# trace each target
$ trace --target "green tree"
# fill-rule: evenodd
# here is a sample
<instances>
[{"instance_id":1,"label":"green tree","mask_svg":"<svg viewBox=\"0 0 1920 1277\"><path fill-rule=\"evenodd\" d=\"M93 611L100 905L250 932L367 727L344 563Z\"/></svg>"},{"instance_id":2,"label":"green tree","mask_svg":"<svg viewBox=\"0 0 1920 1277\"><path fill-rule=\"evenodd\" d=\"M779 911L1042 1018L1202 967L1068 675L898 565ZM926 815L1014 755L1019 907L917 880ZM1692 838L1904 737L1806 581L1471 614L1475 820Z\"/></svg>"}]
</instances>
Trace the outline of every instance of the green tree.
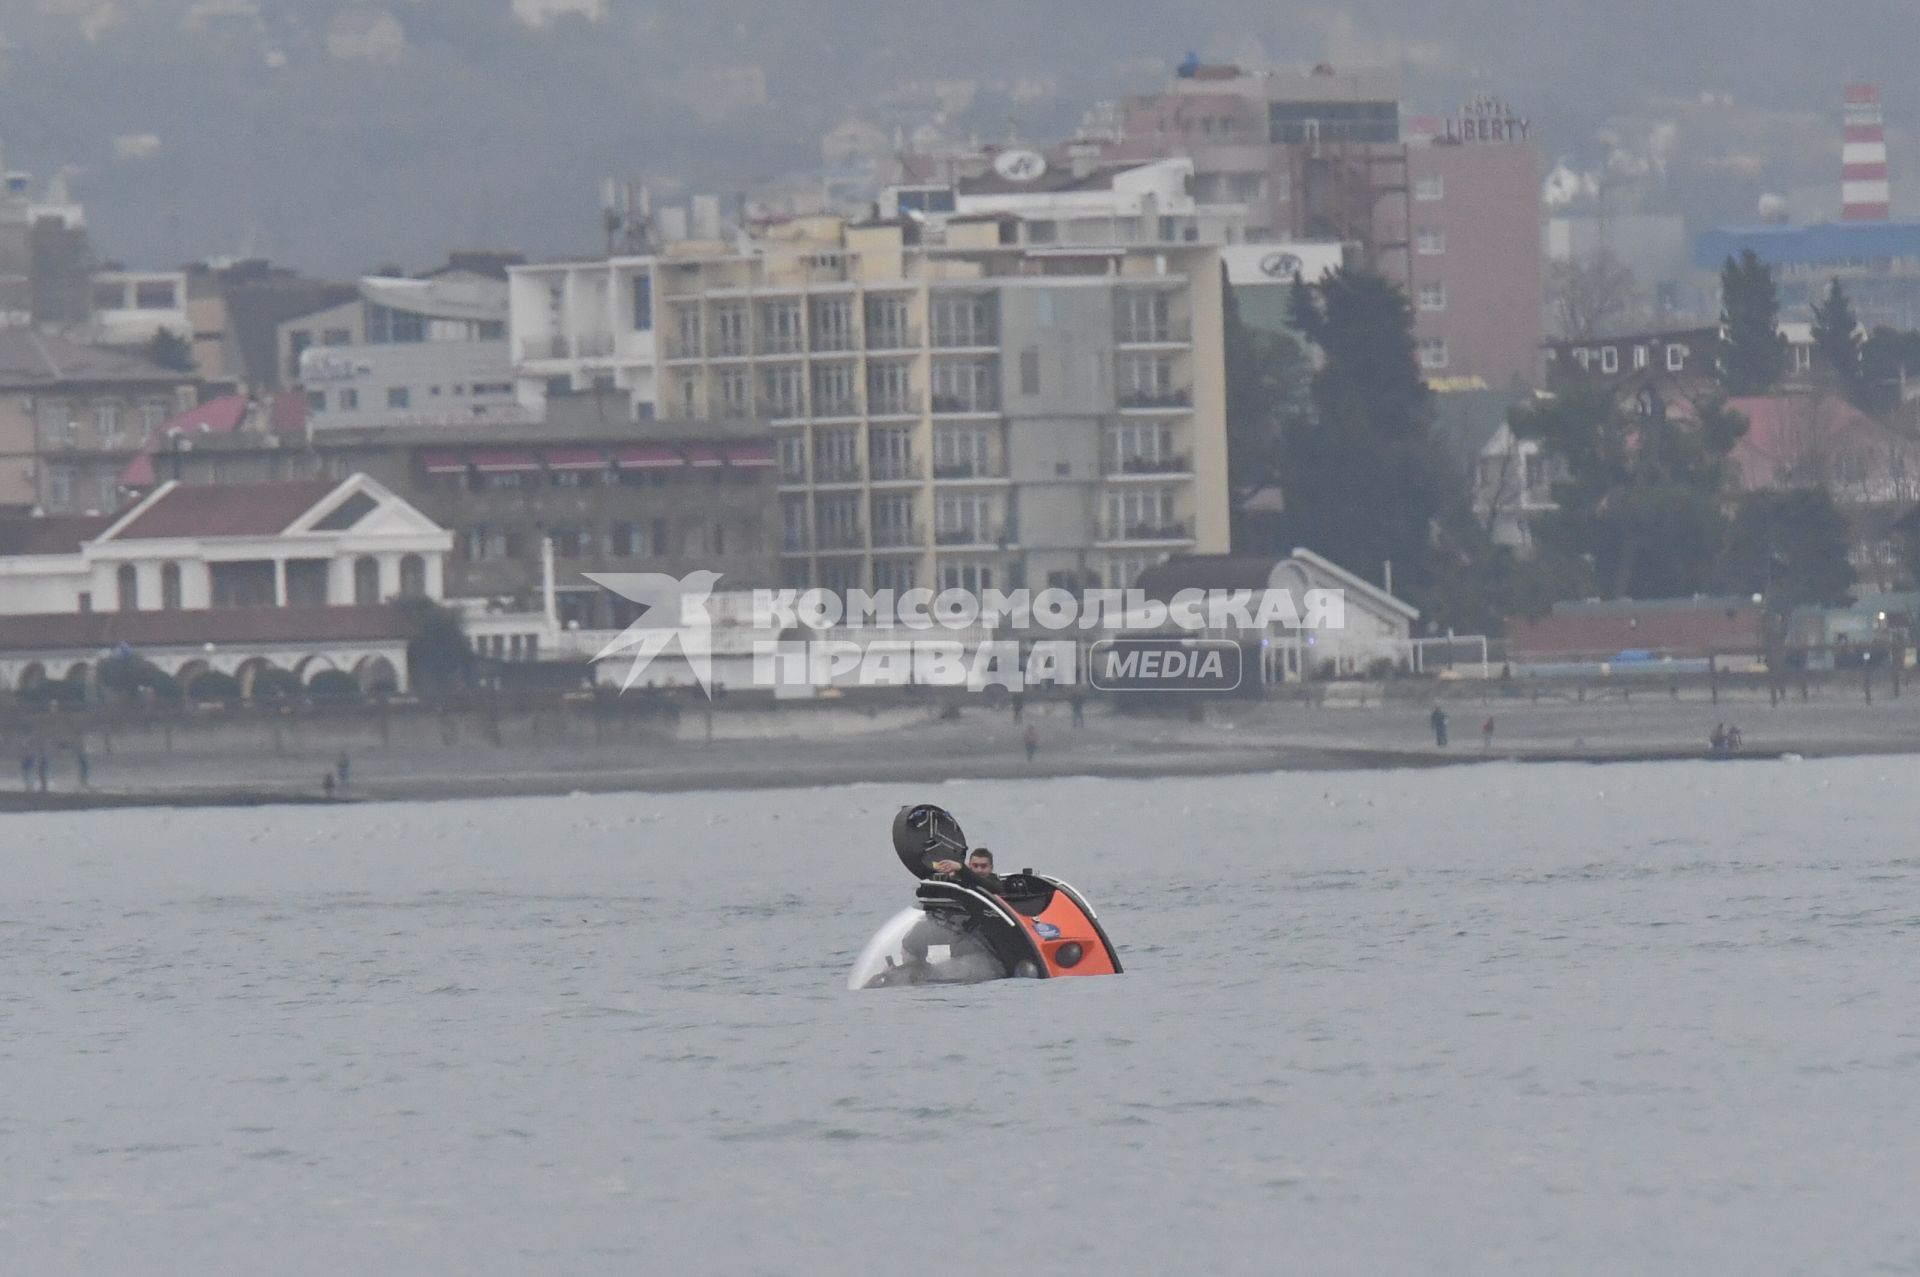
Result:
<instances>
[{"instance_id":1,"label":"green tree","mask_svg":"<svg viewBox=\"0 0 1920 1277\"><path fill-rule=\"evenodd\" d=\"M1859 398L1855 402L1862 410L1876 416L1886 416L1901 402L1903 382L1914 372L1920 372L1920 334L1876 326L1861 346Z\"/></svg>"},{"instance_id":2,"label":"green tree","mask_svg":"<svg viewBox=\"0 0 1920 1277\"><path fill-rule=\"evenodd\" d=\"M1296 285L1295 321L1321 351L1321 365L1312 382L1312 413L1282 440L1282 479L1289 537L1372 579L1389 560L1394 566L1396 590L1418 601L1426 597L1434 580L1434 521L1447 500L1451 470L1431 437L1431 403L1416 362L1411 311L1404 293L1387 278L1372 272L1341 269L1314 286Z\"/></svg>"},{"instance_id":3,"label":"green tree","mask_svg":"<svg viewBox=\"0 0 1920 1277\"><path fill-rule=\"evenodd\" d=\"M1839 280L1833 279L1823 301L1814 303L1812 330L1813 358L1816 372L1831 379L1844 398L1858 408L1863 384L1862 348L1858 319Z\"/></svg>"},{"instance_id":4,"label":"green tree","mask_svg":"<svg viewBox=\"0 0 1920 1277\"><path fill-rule=\"evenodd\" d=\"M1779 379L1783 368L1784 346L1778 330L1778 296L1771 269L1751 249L1743 250L1738 260L1729 256L1721 273L1723 348L1720 364L1721 382L1730 395L1756 395L1766 393Z\"/></svg>"},{"instance_id":5,"label":"green tree","mask_svg":"<svg viewBox=\"0 0 1920 1277\"><path fill-rule=\"evenodd\" d=\"M144 353L148 361L166 370L183 373L193 373L196 366L191 345L186 339L168 329L160 329L144 347Z\"/></svg>"},{"instance_id":6,"label":"green tree","mask_svg":"<svg viewBox=\"0 0 1920 1277\"><path fill-rule=\"evenodd\" d=\"M1720 588L1737 594L1764 594L1769 611L1784 613L1802 605L1832 605L1845 601L1856 577L1848 558L1849 532L1846 521L1824 488L1811 487L1774 491L1755 491L1742 496L1730 528L1720 570Z\"/></svg>"},{"instance_id":7,"label":"green tree","mask_svg":"<svg viewBox=\"0 0 1920 1277\"><path fill-rule=\"evenodd\" d=\"M1656 380L1625 404L1598 382L1574 381L1550 399L1515 408L1509 419L1516 436L1536 440L1565 466L1565 477L1552 486L1557 509L1537 518L1534 532L1544 554L1583 566L1592 590L1610 597L1669 597L1697 592L1709 586L1726 536L1723 498L1728 456L1746 430L1746 420L1717 399L1693 403L1690 411L1675 411Z\"/></svg>"},{"instance_id":8,"label":"green tree","mask_svg":"<svg viewBox=\"0 0 1920 1277\"><path fill-rule=\"evenodd\" d=\"M1283 553L1278 515L1250 511L1246 506L1256 495L1281 486L1283 441L1310 418L1312 366L1299 341L1283 333L1268 332L1246 324L1223 271L1225 295L1225 359L1228 443L1228 476L1232 517L1232 544L1237 553Z\"/></svg>"},{"instance_id":9,"label":"green tree","mask_svg":"<svg viewBox=\"0 0 1920 1277\"><path fill-rule=\"evenodd\" d=\"M425 691L448 691L465 687L469 681L473 659L460 612L425 598L403 598L394 603L409 619L412 633L407 645L407 658L411 685Z\"/></svg>"}]
</instances>

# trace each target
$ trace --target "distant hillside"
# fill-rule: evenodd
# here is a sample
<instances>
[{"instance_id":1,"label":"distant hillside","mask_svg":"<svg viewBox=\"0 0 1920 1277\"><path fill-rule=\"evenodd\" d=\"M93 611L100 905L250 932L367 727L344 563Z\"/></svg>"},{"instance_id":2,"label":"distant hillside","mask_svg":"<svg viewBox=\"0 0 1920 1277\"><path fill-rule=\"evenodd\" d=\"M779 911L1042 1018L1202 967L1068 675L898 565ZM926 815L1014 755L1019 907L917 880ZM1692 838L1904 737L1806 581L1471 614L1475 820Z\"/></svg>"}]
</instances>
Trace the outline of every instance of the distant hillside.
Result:
<instances>
[{"instance_id":1,"label":"distant hillside","mask_svg":"<svg viewBox=\"0 0 1920 1277\"><path fill-rule=\"evenodd\" d=\"M1798 120L1803 136L1816 136L1847 78L1876 78L1885 85L1897 149L1904 119L1920 116L1920 90L1904 102L1901 71L1920 25L1905 0L1857 0L1840 10L1774 0L1714 6L1623 0L1604 8L1568 0L1355 0L1341 9L1277 7L1268 0L977 0L965 5L904 0L605 0L603 21L561 16L535 30L515 18L512 0L17 0L0 8L0 132L11 164L44 174L70 163L103 252L148 265L248 250L324 271L347 272L384 259L423 264L452 244L514 244L538 253L591 249L598 238L594 191L605 173L683 177L696 188L726 193L817 163L821 135L850 114L895 124L930 117L944 91L950 131L1039 136L1071 127L1089 102L1150 85L1187 51L1289 62L1399 60L1425 104L1443 108L1477 87L1499 90L1532 114L1550 150L1595 154L1594 127L1606 116L1709 90L1733 94L1733 111ZM1729 209L1749 201L1754 187L1819 180L1830 156L1802 154L1741 159L1737 182L1703 185Z\"/></svg>"}]
</instances>

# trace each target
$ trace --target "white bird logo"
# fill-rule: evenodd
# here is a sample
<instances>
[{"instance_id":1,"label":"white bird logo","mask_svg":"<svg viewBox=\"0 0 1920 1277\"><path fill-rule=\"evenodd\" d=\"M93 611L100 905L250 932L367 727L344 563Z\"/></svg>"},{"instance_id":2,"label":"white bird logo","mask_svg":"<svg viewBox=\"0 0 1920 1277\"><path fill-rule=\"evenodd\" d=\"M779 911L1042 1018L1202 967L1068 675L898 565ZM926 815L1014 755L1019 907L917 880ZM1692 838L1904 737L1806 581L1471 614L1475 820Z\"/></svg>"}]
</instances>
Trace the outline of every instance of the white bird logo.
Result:
<instances>
[{"instance_id":1,"label":"white bird logo","mask_svg":"<svg viewBox=\"0 0 1920 1277\"><path fill-rule=\"evenodd\" d=\"M699 569L681 578L662 573L632 573L582 574L590 580L647 610L592 658L595 662L633 648L632 660L620 690L630 690L655 658L678 639L682 655L702 690L711 698L711 620L705 606L722 574ZM655 607L664 608L665 623L653 615Z\"/></svg>"}]
</instances>

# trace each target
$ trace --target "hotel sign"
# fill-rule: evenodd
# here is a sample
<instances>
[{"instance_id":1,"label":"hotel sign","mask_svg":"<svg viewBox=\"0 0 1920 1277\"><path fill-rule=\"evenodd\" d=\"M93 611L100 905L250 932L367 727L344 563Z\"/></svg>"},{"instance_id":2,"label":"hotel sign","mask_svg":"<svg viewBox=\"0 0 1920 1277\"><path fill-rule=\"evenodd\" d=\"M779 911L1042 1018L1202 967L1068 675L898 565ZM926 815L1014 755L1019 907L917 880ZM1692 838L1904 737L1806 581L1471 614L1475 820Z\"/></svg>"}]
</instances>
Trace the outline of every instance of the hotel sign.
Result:
<instances>
[{"instance_id":1,"label":"hotel sign","mask_svg":"<svg viewBox=\"0 0 1920 1277\"><path fill-rule=\"evenodd\" d=\"M1530 120L1516 115L1506 101L1489 94L1479 94L1464 105L1457 116L1447 118L1442 139L1452 143L1492 143L1527 141L1530 130Z\"/></svg>"}]
</instances>

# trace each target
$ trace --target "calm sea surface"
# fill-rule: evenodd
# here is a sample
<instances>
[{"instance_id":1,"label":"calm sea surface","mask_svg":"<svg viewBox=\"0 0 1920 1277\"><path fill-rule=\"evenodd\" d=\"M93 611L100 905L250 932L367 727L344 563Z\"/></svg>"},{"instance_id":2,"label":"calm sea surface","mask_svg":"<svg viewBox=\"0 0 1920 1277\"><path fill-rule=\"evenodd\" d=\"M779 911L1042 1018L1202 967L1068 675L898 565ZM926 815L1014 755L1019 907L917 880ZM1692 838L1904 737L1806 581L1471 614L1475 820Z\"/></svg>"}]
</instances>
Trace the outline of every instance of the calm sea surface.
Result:
<instances>
[{"instance_id":1,"label":"calm sea surface","mask_svg":"<svg viewBox=\"0 0 1920 1277\"><path fill-rule=\"evenodd\" d=\"M1920 761L1882 761L1483 768L1150 782L1078 781L237 811L89 813L0 819L0 1272L365 1274L1446 1273L1920 1273ZM848 993L843 980L868 934L907 901L911 884L885 842L894 807L927 796L947 804L1009 869L1030 865L1073 881L1098 907L1130 970L1120 978Z\"/></svg>"}]
</instances>

